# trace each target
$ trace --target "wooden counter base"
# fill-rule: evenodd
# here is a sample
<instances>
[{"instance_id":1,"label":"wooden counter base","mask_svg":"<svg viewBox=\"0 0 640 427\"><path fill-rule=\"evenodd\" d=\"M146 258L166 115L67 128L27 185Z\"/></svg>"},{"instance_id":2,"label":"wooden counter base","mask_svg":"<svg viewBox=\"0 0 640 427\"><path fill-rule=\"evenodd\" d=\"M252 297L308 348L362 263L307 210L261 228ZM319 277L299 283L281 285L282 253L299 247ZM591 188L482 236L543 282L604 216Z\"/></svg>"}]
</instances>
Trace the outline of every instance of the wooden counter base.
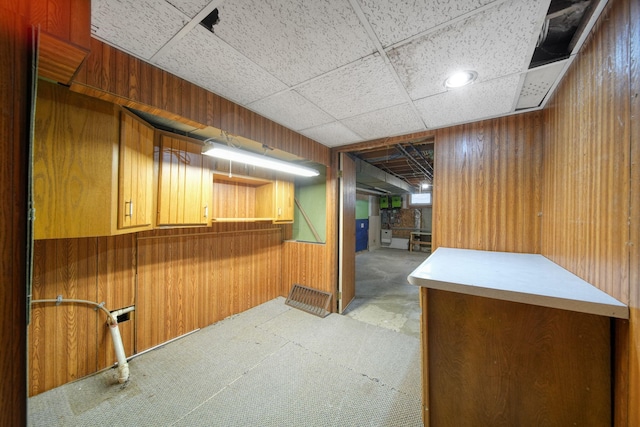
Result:
<instances>
[{"instance_id":1,"label":"wooden counter base","mask_svg":"<svg viewBox=\"0 0 640 427\"><path fill-rule=\"evenodd\" d=\"M602 426L611 424L611 391L610 318L602 316L438 290L422 287L421 294L423 313L423 349L428 353L423 355L426 366L424 426L431 426Z\"/></svg>"}]
</instances>

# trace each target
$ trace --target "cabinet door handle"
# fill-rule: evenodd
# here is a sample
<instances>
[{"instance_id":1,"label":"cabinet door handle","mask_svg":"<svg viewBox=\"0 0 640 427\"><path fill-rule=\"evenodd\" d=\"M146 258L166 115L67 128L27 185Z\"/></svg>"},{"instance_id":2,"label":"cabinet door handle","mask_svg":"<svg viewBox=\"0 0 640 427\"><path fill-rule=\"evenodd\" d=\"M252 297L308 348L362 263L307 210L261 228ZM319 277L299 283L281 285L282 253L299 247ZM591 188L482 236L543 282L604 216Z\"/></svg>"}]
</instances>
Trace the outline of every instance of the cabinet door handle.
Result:
<instances>
[{"instance_id":1,"label":"cabinet door handle","mask_svg":"<svg viewBox=\"0 0 640 427\"><path fill-rule=\"evenodd\" d=\"M127 201L129 202L125 202L125 211L126 211L126 207L127 205L129 206L128 213L126 212L125 213L125 217L132 217L133 213L133 204L132 200Z\"/></svg>"},{"instance_id":2,"label":"cabinet door handle","mask_svg":"<svg viewBox=\"0 0 640 427\"><path fill-rule=\"evenodd\" d=\"M204 218L208 218L208 205L205 205L204 210Z\"/></svg>"}]
</instances>

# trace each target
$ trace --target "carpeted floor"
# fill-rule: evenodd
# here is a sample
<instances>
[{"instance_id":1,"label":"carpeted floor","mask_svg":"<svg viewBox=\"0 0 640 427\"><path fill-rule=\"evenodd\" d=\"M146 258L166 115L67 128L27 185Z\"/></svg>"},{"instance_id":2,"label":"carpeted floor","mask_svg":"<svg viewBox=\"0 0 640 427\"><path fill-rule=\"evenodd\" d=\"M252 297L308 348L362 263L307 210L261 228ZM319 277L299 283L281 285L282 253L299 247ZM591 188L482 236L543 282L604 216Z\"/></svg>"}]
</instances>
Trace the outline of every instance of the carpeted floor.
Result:
<instances>
[{"instance_id":1,"label":"carpeted floor","mask_svg":"<svg viewBox=\"0 0 640 427\"><path fill-rule=\"evenodd\" d=\"M323 319L284 305L284 298L278 298L133 359L130 363L131 380L123 386L116 383L114 370L109 370L49 391L29 399L29 423L33 426L336 426L421 426L420 346L418 338L357 320L351 317L332 314Z\"/></svg>"}]
</instances>

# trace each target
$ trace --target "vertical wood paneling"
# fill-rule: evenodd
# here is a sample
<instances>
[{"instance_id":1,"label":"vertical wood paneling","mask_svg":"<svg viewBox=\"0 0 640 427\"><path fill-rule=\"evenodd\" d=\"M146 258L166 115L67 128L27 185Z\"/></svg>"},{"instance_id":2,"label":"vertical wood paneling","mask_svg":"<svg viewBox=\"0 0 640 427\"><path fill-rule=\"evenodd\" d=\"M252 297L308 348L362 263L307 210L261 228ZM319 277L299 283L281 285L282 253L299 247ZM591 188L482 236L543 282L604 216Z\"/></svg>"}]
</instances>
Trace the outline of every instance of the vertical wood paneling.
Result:
<instances>
[{"instance_id":1,"label":"vertical wood paneling","mask_svg":"<svg viewBox=\"0 0 640 427\"><path fill-rule=\"evenodd\" d=\"M86 0L30 0L29 2L31 9L31 23L35 25L40 25L41 29L63 40L65 40L86 49L90 48L90 8L91 2Z\"/></svg>"},{"instance_id":2,"label":"vertical wood paneling","mask_svg":"<svg viewBox=\"0 0 640 427\"><path fill-rule=\"evenodd\" d=\"M610 2L592 34L561 84L545 113L545 143L542 254L630 306L630 323L616 321L614 400L615 425L634 426L640 424L640 411L636 403L640 398L640 378L639 277L640 207L638 194L640 189L640 136L638 130L638 79L640 6L637 0Z\"/></svg>"},{"instance_id":3,"label":"vertical wood paneling","mask_svg":"<svg viewBox=\"0 0 640 427\"><path fill-rule=\"evenodd\" d=\"M340 196L341 200L340 211L341 218L340 253L340 289L342 297L337 308L341 314L352 301L355 296L355 237L356 231L355 227L356 183L356 169L355 162L346 153L339 153L340 159L340 169L342 173L340 189L341 193Z\"/></svg>"},{"instance_id":4,"label":"vertical wood paneling","mask_svg":"<svg viewBox=\"0 0 640 427\"><path fill-rule=\"evenodd\" d=\"M591 39L560 87L550 107L545 113L546 128L544 174L544 182L551 186L549 191L545 191L543 199L543 254L552 260L625 303L629 300L629 265L628 238L630 163L629 63L628 38L628 9L621 5L613 12L610 7L605 11L603 24Z\"/></svg>"},{"instance_id":5,"label":"vertical wood paneling","mask_svg":"<svg viewBox=\"0 0 640 427\"><path fill-rule=\"evenodd\" d=\"M135 305L135 235L128 234L114 237L102 237L97 239L97 301L104 302L106 306L110 311ZM106 325L106 318L101 317L98 326L98 341L105 344L100 346L98 362L98 369L110 366L116 362L111 336ZM134 350L133 339L133 320L119 324L119 328L123 341L126 356L132 355Z\"/></svg>"},{"instance_id":6,"label":"vertical wood paneling","mask_svg":"<svg viewBox=\"0 0 640 427\"><path fill-rule=\"evenodd\" d=\"M29 345L29 359L30 373L29 394L34 395L95 372L97 368L97 354L98 324L104 324L106 318L102 312L96 312L91 306L79 304L67 303L60 304L44 303L32 305L33 320L29 327L30 340ZM98 299L96 280L98 276L97 243L95 237L85 239L62 239L37 241L35 249L33 299L56 299L57 295L62 295L63 299L79 299L93 301Z\"/></svg>"},{"instance_id":7,"label":"vertical wood paneling","mask_svg":"<svg viewBox=\"0 0 640 427\"><path fill-rule=\"evenodd\" d=\"M27 385L25 380L27 372L26 353L26 268L27 204L26 200L29 128L30 94L30 55L28 23L24 15L27 11L24 2L13 2L3 1L0 5L0 98L0 201L3 207L0 211L0 321L0 378L0 425L26 425L26 407ZM22 12L22 16L14 12Z\"/></svg>"},{"instance_id":8,"label":"vertical wood paneling","mask_svg":"<svg viewBox=\"0 0 640 427\"><path fill-rule=\"evenodd\" d=\"M185 137L173 136L169 134L160 134L160 157L158 183L158 225L208 224L208 219L204 217L204 206L210 204L210 200L202 200L209 195L202 191L204 187L210 194L212 184L204 156L201 154L202 146L194 140Z\"/></svg>"},{"instance_id":9,"label":"vertical wood paneling","mask_svg":"<svg viewBox=\"0 0 640 427\"><path fill-rule=\"evenodd\" d=\"M436 132L435 147L434 207L434 246L503 251L540 253L540 221L538 215L540 208L539 180L542 163L542 153L540 113L531 113L443 129Z\"/></svg>"},{"instance_id":10,"label":"vertical wood paneling","mask_svg":"<svg viewBox=\"0 0 640 427\"><path fill-rule=\"evenodd\" d=\"M273 266L282 266L282 232L280 228L260 229L256 227L255 231L218 233L208 231L177 234L172 231L159 231L138 240L138 280L136 310L136 351L142 351L181 335L241 312L274 298L279 295L282 276L279 268Z\"/></svg>"},{"instance_id":11,"label":"vertical wood paneling","mask_svg":"<svg viewBox=\"0 0 640 427\"><path fill-rule=\"evenodd\" d=\"M325 244L319 244L291 241L285 241L283 245L283 268L282 266L283 276L282 283L279 290L279 295L286 297L294 284L298 284L334 294L335 294L335 285L328 280L329 274L326 262L326 254L329 249ZM335 297L331 305L335 305Z\"/></svg>"},{"instance_id":12,"label":"vertical wood paneling","mask_svg":"<svg viewBox=\"0 0 640 427\"><path fill-rule=\"evenodd\" d=\"M146 111L171 119L187 121L192 125L212 126L233 134L252 139L267 145L328 166L330 162L330 148L283 127L236 104L142 61L133 60L129 55L92 38L90 46L91 51L71 86L72 90L86 93L100 98Z\"/></svg>"},{"instance_id":13,"label":"vertical wood paneling","mask_svg":"<svg viewBox=\"0 0 640 427\"><path fill-rule=\"evenodd\" d=\"M629 249L630 253L630 270L629 274L630 292L629 304L630 308L629 346L629 371L627 375L623 372L615 378L628 378L629 387L628 402L640 402L640 396L640 38L640 0L631 0L630 5L630 45L629 49L630 57L630 118L629 122L630 128L631 154L630 215ZM640 425L640 406L629 403L628 426Z\"/></svg>"},{"instance_id":14,"label":"vertical wood paneling","mask_svg":"<svg viewBox=\"0 0 640 427\"><path fill-rule=\"evenodd\" d=\"M106 308L113 310L135 304L135 235L123 235L114 237L42 240L36 242L35 253L33 299L55 299L59 294L65 299L81 299L99 303L104 302ZM110 334L106 325L106 316L89 305L69 303L58 305L46 303L33 305L29 345L29 394L34 395L95 372L99 369L110 366L116 361ZM134 353L133 320L120 324L120 329L127 356Z\"/></svg>"}]
</instances>

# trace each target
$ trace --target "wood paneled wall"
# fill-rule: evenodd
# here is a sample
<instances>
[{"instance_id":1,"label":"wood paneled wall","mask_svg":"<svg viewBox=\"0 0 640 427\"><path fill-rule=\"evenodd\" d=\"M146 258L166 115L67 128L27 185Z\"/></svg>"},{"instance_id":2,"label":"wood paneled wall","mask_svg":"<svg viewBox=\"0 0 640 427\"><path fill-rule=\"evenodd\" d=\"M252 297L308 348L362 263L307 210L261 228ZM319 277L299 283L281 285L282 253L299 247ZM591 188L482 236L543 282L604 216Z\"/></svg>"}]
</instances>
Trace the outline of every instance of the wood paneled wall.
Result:
<instances>
[{"instance_id":1,"label":"wood paneled wall","mask_svg":"<svg viewBox=\"0 0 640 427\"><path fill-rule=\"evenodd\" d=\"M630 2L629 21L629 32L630 36L629 47L631 61L629 70L630 82L630 120L628 124L630 131L631 150L630 157L631 164L630 189L630 227L629 231L630 241L634 243L629 246L630 253L629 290L630 322L628 340L623 338L622 343L628 342L628 366L628 374L623 370L616 375L616 381L629 388L627 402L640 402L640 396L640 196L640 132L640 0L634 0ZM629 404L628 419L627 426L640 425L640 405ZM622 380L628 377L628 384Z\"/></svg>"},{"instance_id":2,"label":"wood paneled wall","mask_svg":"<svg viewBox=\"0 0 640 427\"><path fill-rule=\"evenodd\" d=\"M90 53L72 85L71 89L127 106L186 123L198 127L212 126L221 129L234 135L238 135L328 166L330 162L330 149L304 136L271 121L232 102L92 38Z\"/></svg>"},{"instance_id":3,"label":"wood paneled wall","mask_svg":"<svg viewBox=\"0 0 640 427\"><path fill-rule=\"evenodd\" d=\"M33 299L54 299L60 294L65 299L80 299L104 303L109 310L136 305L129 321L119 323L127 356L134 354L263 303L280 295L282 276L279 268L282 264L282 236L288 232L290 225L276 226L269 224L231 223L199 228L161 230L111 237L37 240L35 250ZM110 366L116 361L104 314L84 304L33 304L31 323L29 327L29 395L35 395Z\"/></svg>"},{"instance_id":4,"label":"wood paneled wall","mask_svg":"<svg viewBox=\"0 0 640 427\"><path fill-rule=\"evenodd\" d=\"M1 1L0 6L0 110L0 201L3 207L0 211L0 278L0 378L0 425L15 426L26 425L26 400L27 390L25 381L27 368L26 359L26 262L27 216L27 179L30 97L30 53L29 30L22 2Z\"/></svg>"},{"instance_id":5,"label":"wood paneled wall","mask_svg":"<svg viewBox=\"0 0 640 427\"><path fill-rule=\"evenodd\" d=\"M138 241L138 280L136 306L136 351L139 352L251 308L274 298L280 294L281 276L280 269L273 266L281 266L282 229L272 227L245 232L232 231L213 233L205 230L186 234L177 230L141 235Z\"/></svg>"},{"instance_id":6,"label":"wood paneled wall","mask_svg":"<svg viewBox=\"0 0 640 427\"><path fill-rule=\"evenodd\" d=\"M338 200L337 155L333 155L335 165L326 170L327 181L326 188L326 239L324 244L292 241L285 241L283 247L282 282L280 289L280 295L286 297L294 284L299 284L330 293L334 296L331 302L332 311L337 311L337 300L338 260L336 251L338 227ZM288 227L285 231L285 239L291 239L291 233L292 227Z\"/></svg>"},{"instance_id":7,"label":"wood paneled wall","mask_svg":"<svg viewBox=\"0 0 640 427\"><path fill-rule=\"evenodd\" d=\"M81 299L99 303L104 302L107 309L112 310L135 305L135 235L125 235L116 237L38 240L35 247L34 266L33 300L54 299L59 295L66 299ZM68 303L59 304L41 303L33 304L31 322L29 326L29 394L34 395L95 372L116 362L105 314L88 305ZM127 356L133 354L133 321L120 323L120 330Z\"/></svg>"},{"instance_id":8,"label":"wood paneled wall","mask_svg":"<svg viewBox=\"0 0 640 427\"><path fill-rule=\"evenodd\" d=\"M330 273L327 267L327 254L330 250L326 244L312 243L292 241L285 241L283 248L283 265L282 269L283 273L282 284L279 291L280 295L286 297L294 284L298 284L331 293L334 297L332 301L332 308L335 304L336 290L335 284L329 280Z\"/></svg>"},{"instance_id":9,"label":"wood paneled wall","mask_svg":"<svg viewBox=\"0 0 640 427\"><path fill-rule=\"evenodd\" d=\"M609 8L601 20L599 29L576 60L545 112L543 222L542 250L545 256L627 304L629 297L629 236L630 154L629 43L629 13L622 10L614 15Z\"/></svg>"},{"instance_id":10,"label":"wood paneled wall","mask_svg":"<svg viewBox=\"0 0 640 427\"><path fill-rule=\"evenodd\" d=\"M433 221L433 241L434 249L440 246L483 250L540 253L540 187L542 160L542 132L541 113L535 112L437 130L435 141L435 163Z\"/></svg>"},{"instance_id":11,"label":"wood paneled wall","mask_svg":"<svg viewBox=\"0 0 640 427\"><path fill-rule=\"evenodd\" d=\"M341 175L340 187L341 201L338 207L341 219L340 230L341 239L339 242L339 267L340 273L339 286L342 297L338 304L338 309L341 314L353 300L356 292L355 278L356 228L356 165L354 160L348 155L344 153L338 153L339 158Z\"/></svg>"},{"instance_id":12,"label":"wood paneled wall","mask_svg":"<svg viewBox=\"0 0 640 427\"><path fill-rule=\"evenodd\" d=\"M90 34L90 27L91 1L85 0L29 0L28 2L19 2L29 4L31 11L31 22L35 25L39 25L41 30L61 40L67 41L87 50L90 46L91 35Z\"/></svg>"},{"instance_id":13,"label":"wood paneled wall","mask_svg":"<svg viewBox=\"0 0 640 427\"><path fill-rule=\"evenodd\" d=\"M545 111L543 219L542 230L542 254L630 306L630 319L628 323L622 321L616 322L615 425L620 426L640 426L640 327L640 120L640 2L635 0L609 2L594 32L589 38Z\"/></svg>"}]
</instances>

